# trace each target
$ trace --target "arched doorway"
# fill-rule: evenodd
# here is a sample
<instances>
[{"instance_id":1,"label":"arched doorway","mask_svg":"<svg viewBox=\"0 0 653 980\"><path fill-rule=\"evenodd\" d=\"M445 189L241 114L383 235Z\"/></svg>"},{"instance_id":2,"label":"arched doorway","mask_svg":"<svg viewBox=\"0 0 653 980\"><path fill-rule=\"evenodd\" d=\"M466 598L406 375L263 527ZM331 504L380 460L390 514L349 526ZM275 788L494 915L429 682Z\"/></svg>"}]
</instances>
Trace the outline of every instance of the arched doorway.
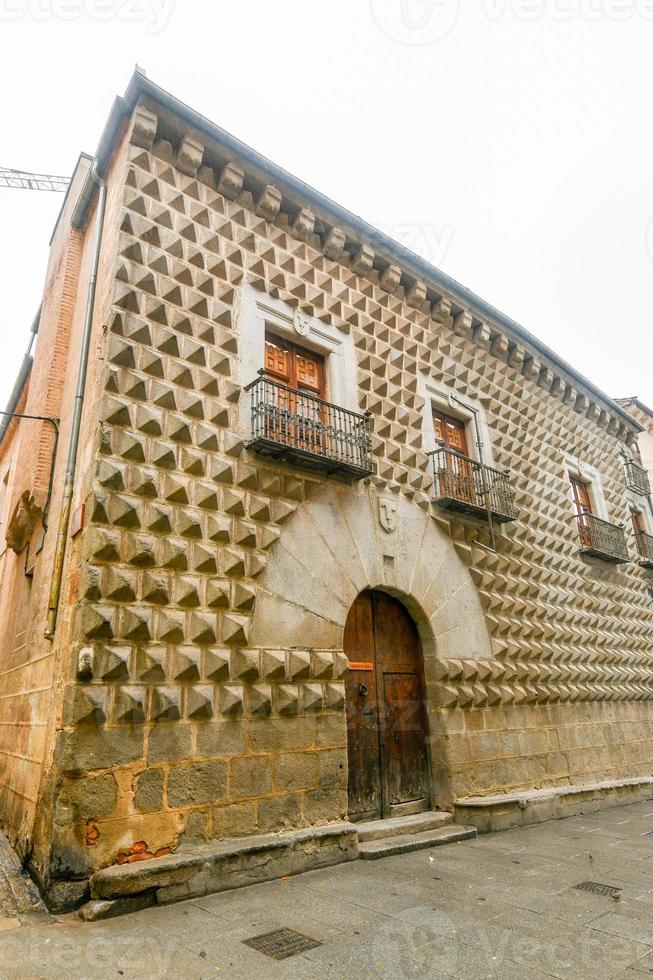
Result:
<instances>
[{"instance_id":1,"label":"arched doorway","mask_svg":"<svg viewBox=\"0 0 653 980\"><path fill-rule=\"evenodd\" d=\"M424 674L421 645L415 624L403 604L391 595L377 590L366 590L359 595L350 609L344 629L344 651L350 662L346 683L348 753L349 767L349 815L351 819L373 819L427 809L430 801Z\"/></svg>"}]
</instances>

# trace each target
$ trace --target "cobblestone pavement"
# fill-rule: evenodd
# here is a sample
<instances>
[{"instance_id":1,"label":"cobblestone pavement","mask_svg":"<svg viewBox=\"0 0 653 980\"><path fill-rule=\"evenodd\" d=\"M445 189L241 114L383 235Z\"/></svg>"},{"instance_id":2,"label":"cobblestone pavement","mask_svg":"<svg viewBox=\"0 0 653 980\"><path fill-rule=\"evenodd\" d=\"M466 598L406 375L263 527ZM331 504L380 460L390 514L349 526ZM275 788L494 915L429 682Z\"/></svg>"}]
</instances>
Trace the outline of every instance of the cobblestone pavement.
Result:
<instances>
[{"instance_id":1,"label":"cobblestone pavement","mask_svg":"<svg viewBox=\"0 0 653 980\"><path fill-rule=\"evenodd\" d=\"M0 976L15 978L184 978L325 978L494 978L528 980L545 977L637 980L653 973L653 802L619 808L376 861L362 861L161 908L153 908L102 923L85 924L73 916L51 917L13 907L13 929L5 925L0 932ZM322 944L283 961L275 961L243 944L243 940L283 927L291 927ZM585 880L621 888L620 899L574 888Z\"/></svg>"}]
</instances>

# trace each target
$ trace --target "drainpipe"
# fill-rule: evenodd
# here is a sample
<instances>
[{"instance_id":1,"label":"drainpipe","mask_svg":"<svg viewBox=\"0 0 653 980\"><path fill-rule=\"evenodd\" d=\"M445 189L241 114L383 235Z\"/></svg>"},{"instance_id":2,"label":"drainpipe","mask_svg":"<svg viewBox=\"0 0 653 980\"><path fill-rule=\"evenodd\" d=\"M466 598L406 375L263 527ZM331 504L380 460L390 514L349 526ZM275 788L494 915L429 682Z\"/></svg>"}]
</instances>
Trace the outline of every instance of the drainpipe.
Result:
<instances>
[{"instance_id":1,"label":"drainpipe","mask_svg":"<svg viewBox=\"0 0 653 980\"><path fill-rule=\"evenodd\" d=\"M106 201L107 187L105 182L99 177L96 160L93 165L91 173L92 178L99 188L91 265L87 291L87 298L82 338L77 385L72 422L70 442L65 476L59 525L57 535L50 588L46 629L44 633L45 639L53 640L56 627L67 538L70 518L84 398L98 271Z\"/></svg>"},{"instance_id":2,"label":"drainpipe","mask_svg":"<svg viewBox=\"0 0 653 980\"><path fill-rule=\"evenodd\" d=\"M487 486L483 454L483 443L481 438L480 427L478 419L478 410L471 405L461 400L452 394L451 398L463 407L473 413L476 438L476 443L481 471L482 491L485 498L492 550L496 552L496 542L490 500L490 491Z\"/></svg>"}]
</instances>

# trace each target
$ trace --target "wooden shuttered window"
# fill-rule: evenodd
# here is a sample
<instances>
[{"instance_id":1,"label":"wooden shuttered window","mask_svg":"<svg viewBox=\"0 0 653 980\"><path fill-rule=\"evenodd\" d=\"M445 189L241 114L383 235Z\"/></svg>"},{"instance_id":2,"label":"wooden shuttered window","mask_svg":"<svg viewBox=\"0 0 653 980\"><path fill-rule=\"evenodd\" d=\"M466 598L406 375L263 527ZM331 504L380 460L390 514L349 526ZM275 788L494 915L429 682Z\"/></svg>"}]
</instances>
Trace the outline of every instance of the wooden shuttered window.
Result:
<instances>
[{"instance_id":1,"label":"wooden shuttered window","mask_svg":"<svg viewBox=\"0 0 653 980\"><path fill-rule=\"evenodd\" d=\"M326 398L325 361L321 355L288 341L270 332L266 332L265 343L265 377L286 387L271 387L271 393L276 411L270 414L267 423L268 435L296 448L323 454L327 451L326 418L325 409L321 402Z\"/></svg>"}]
</instances>

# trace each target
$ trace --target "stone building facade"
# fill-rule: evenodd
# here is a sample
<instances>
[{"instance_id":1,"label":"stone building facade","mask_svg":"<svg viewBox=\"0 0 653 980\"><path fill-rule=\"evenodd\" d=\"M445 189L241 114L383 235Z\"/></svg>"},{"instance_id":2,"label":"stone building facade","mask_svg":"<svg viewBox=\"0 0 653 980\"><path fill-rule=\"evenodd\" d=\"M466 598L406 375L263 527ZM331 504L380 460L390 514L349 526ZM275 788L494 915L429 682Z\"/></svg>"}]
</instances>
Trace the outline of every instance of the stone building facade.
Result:
<instances>
[{"instance_id":1,"label":"stone building facade","mask_svg":"<svg viewBox=\"0 0 653 980\"><path fill-rule=\"evenodd\" d=\"M640 563L628 520L632 497L624 467L642 426L518 325L454 282L278 168L137 74L111 113L96 158L107 192L72 511L54 637L44 637L87 294L97 200L86 156L81 159L54 235L34 363L17 412L61 419L47 534L36 520L26 575L25 553L6 551L2 559L0 703L0 803L5 826L54 905L80 901L94 872L150 859L152 868L175 866L174 857L222 840L298 830L313 847L321 828L338 827L341 841L351 839L352 728L370 665L346 635L358 597L390 596L414 625L419 662L424 805L447 810L473 798L579 786L596 793L651 794L653 606L649 571ZM47 423L14 421L0 444L6 522L22 493L47 491L52 438ZM265 367L267 333L324 371L322 397L257 374ZM466 452L445 447L441 424L459 425ZM571 480L586 487L593 505L576 517ZM408 811L400 792L383 800L382 815ZM386 737L412 752L401 724ZM308 428L298 400L306 398L317 412Z\"/></svg>"}]
</instances>

